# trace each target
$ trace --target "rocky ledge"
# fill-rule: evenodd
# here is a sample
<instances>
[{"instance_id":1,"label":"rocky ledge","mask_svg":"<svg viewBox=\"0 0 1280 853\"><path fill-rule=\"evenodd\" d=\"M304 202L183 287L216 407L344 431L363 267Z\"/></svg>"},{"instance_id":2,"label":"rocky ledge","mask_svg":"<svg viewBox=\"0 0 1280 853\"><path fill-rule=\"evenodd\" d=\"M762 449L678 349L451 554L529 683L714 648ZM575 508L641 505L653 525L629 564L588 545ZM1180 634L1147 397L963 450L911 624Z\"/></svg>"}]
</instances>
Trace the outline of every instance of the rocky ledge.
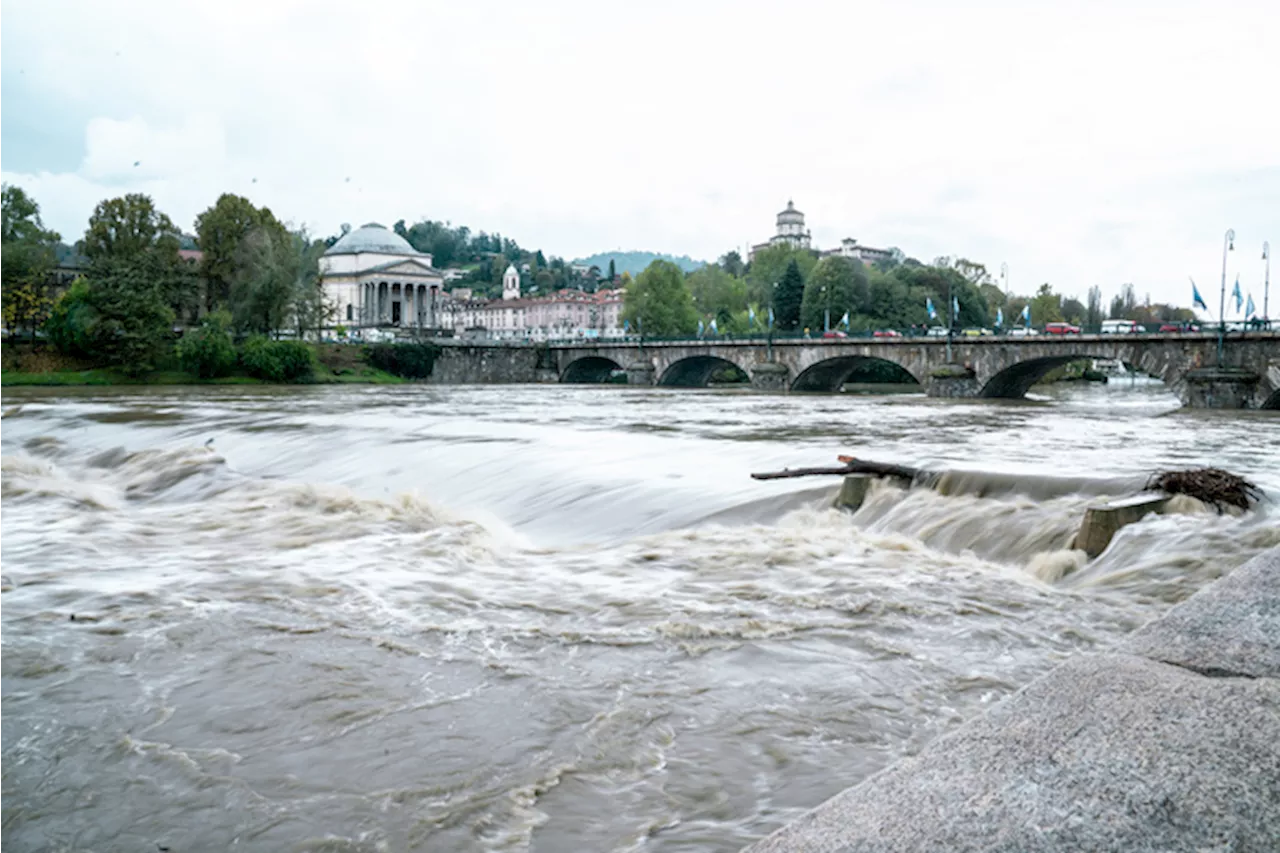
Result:
<instances>
[{"instance_id":1,"label":"rocky ledge","mask_svg":"<svg viewBox=\"0 0 1280 853\"><path fill-rule=\"evenodd\" d=\"M903 760L842 793L749 848L747 853L846 853L872 851L1242 851L1276 851L1280 837L1280 547L1259 556L1127 638L1111 652L1075 658L1027 686L992 710L931 744L918 756Z\"/></svg>"}]
</instances>

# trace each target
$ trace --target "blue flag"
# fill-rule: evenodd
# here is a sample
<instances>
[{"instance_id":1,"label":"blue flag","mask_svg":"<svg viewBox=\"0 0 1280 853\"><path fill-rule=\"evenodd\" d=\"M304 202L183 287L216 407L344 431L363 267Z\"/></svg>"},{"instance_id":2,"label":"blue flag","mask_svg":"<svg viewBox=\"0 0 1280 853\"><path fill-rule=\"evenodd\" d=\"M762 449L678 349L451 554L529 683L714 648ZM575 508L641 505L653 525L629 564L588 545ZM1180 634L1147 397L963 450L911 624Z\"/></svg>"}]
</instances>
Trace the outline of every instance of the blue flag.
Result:
<instances>
[{"instance_id":1,"label":"blue flag","mask_svg":"<svg viewBox=\"0 0 1280 853\"><path fill-rule=\"evenodd\" d=\"M1255 304L1250 293L1248 296L1245 314L1246 318L1250 318L1255 315L1256 311Z\"/></svg>"},{"instance_id":2,"label":"blue flag","mask_svg":"<svg viewBox=\"0 0 1280 853\"><path fill-rule=\"evenodd\" d=\"M624 332L629 332L630 328L630 321L625 319L623 329L624 327Z\"/></svg>"},{"instance_id":3,"label":"blue flag","mask_svg":"<svg viewBox=\"0 0 1280 853\"><path fill-rule=\"evenodd\" d=\"M718 335L718 330L716 318L713 318L710 323L709 329L713 335Z\"/></svg>"},{"instance_id":4,"label":"blue flag","mask_svg":"<svg viewBox=\"0 0 1280 853\"><path fill-rule=\"evenodd\" d=\"M1024 308L1022 312L1022 319L1025 326L1030 327L1031 323L1031 318L1030 307L1028 303Z\"/></svg>"},{"instance_id":5,"label":"blue flag","mask_svg":"<svg viewBox=\"0 0 1280 853\"><path fill-rule=\"evenodd\" d=\"M930 297L926 297L926 306L930 319L937 319L937 314L936 309Z\"/></svg>"},{"instance_id":6,"label":"blue flag","mask_svg":"<svg viewBox=\"0 0 1280 853\"><path fill-rule=\"evenodd\" d=\"M838 325L846 328L847 330L850 321L848 312L846 311Z\"/></svg>"},{"instance_id":7,"label":"blue flag","mask_svg":"<svg viewBox=\"0 0 1280 853\"><path fill-rule=\"evenodd\" d=\"M1241 310L1243 300L1242 297L1238 275L1237 276L1232 293L1232 295L1235 301L1235 309L1237 313Z\"/></svg>"},{"instance_id":8,"label":"blue flag","mask_svg":"<svg viewBox=\"0 0 1280 853\"><path fill-rule=\"evenodd\" d=\"M702 337L705 329L703 321L701 319L698 321L697 332L697 336Z\"/></svg>"},{"instance_id":9,"label":"blue flag","mask_svg":"<svg viewBox=\"0 0 1280 853\"><path fill-rule=\"evenodd\" d=\"M1002 308L997 308L996 322L996 326L1003 327L1003 317Z\"/></svg>"},{"instance_id":10,"label":"blue flag","mask_svg":"<svg viewBox=\"0 0 1280 853\"><path fill-rule=\"evenodd\" d=\"M953 320L959 313L959 309L958 302L957 298L953 296L952 303L952 316Z\"/></svg>"},{"instance_id":11,"label":"blue flag","mask_svg":"<svg viewBox=\"0 0 1280 853\"><path fill-rule=\"evenodd\" d=\"M753 306L748 306L748 315L749 325L754 328L756 321L756 315Z\"/></svg>"},{"instance_id":12,"label":"blue flag","mask_svg":"<svg viewBox=\"0 0 1280 853\"><path fill-rule=\"evenodd\" d=\"M1191 282L1193 287L1193 308L1198 306L1203 310L1207 311L1209 310L1192 278Z\"/></svg>"},{"instance_id":13,"label":"blue flag","mask_svg":"<svg viewBox=\"0 0 1280 853\"><path fill-rule=\"evenodd\" d=\"M772 307L770 307L768 313L768 327L771 328L774 326L775 318L774 311Z\"/></svg>"}]
</instances>

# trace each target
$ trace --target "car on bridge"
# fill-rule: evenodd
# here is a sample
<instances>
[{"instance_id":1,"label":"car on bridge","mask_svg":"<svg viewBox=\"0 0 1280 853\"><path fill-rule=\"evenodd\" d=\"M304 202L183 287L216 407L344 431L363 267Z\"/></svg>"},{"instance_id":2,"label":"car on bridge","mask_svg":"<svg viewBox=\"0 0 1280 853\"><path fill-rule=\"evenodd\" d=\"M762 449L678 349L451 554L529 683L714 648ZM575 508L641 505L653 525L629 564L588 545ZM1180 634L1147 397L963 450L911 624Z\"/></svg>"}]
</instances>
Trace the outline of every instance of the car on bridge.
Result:
<instances>
[{"instance_id":1,"label":"car on bridge","mask_svg":"<svg viewBox=\"0 0 1280 853\"><path fill-rule=\"evenodd\" d=\"M878 330L873 333L873 338L897 338L902 337L901 332L894 330Z\"/></svg>"},{"instance_id":2,"label":"car on bridge","mask_svg":"<svg viewBox=\"0 0 1280 853\"><path fill-rule=\"evenodd\" d=\"M1020 337L1025 336L1036 336L1040 334L1039 331L1032 327L1017 327L1010 330L1006 333L1010 336L1016 336Z\"/></svg>"},{"instance_id":3,"label":"car on bridge","mask_svg":"<svg viewBox=\"0 0 1280 853\"><path fill-rule=\"evenodd\" d=\"M1165 323L1160 326L1158 332L1162 333L1200 332L1199 325L1192 323Z\"/></svg>"},{"instance_id":4,"label":"car on bridge","mask_svg":"<svg viewBox=\"0 0 1280 853\"><path fill-rule=\"evenodd\" d=\"M931 337L947 337L947 328L942 326L931 326L926 334Z\"/></svg>"},{"instance_id":5,"label":"car on bridge","mask_svg":"<svg viewBox=\"0 0 1280 853\"><path fill-rule=\"evenodd\" d=\"M847 334L838 330L830 330L823 333L822 337L825 339L840 339L847 338Z\"/></svg>"},{"instance_id":6,"label":"car on bridge","mask_svg":"<svg viewBox=\"0 0 1280 853\"><path fill-rule=\"evenodd\" d=\"M967 328L963 330L962 334L967 337L972 337L991 336L995 333L992 330L984 328Z\"/></svg>"},{"instance_id":7,"label":"car on bridge","mask_svg":"<svg viewBox=\"0 0 1280 853\"><path fill-rule=\"evenodd\" d=\"M1076 335L1081 334L1081 328L1072 324L1063 322L1052 322L1046 324L1044 328L1044 333L1052 335Z\"/></svg>"}]
</instances>

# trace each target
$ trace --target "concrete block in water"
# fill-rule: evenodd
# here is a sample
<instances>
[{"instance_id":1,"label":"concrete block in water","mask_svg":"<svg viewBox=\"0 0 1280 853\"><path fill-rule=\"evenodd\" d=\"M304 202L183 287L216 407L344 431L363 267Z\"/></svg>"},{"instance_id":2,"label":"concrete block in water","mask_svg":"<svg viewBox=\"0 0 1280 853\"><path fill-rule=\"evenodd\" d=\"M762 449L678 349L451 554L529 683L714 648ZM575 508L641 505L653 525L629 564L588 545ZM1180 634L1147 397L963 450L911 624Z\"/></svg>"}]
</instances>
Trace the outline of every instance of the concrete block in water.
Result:
<instances>
[{"instance_id":1,"label":"concrete block in water","mask_svg":"<svg viewBox=\"0 0 1280 853\"><path fill-rule=\"evenodd\" d=\"M1077 657L1034 682L981 717L825 803L749 848L747 853L852 853L856 851L1136 851L1272 851L1280 837L1280 610L1280 548L1274 548L1139 631L1115 653Z\"/></svg>"},{"instance_id":2,"label":"concrete block in water","mask_svg":"<svg viewBox=\"0 0 1280 853\"><path fill-rule=\"evenodd\" d=\"M1145 494L1088 508L1073 546L1077 550L1084 550L1089 558L1094 558L1104 551L1118 530L1126 525L1134 523L1154 512L1161 512L1169 500L1166 495Z\"/></svg>"},{"instance_id":3,"label":"concrete block in water","mask_svg":"<svg viewBox=\"0 0 1280 853\"><path fill-rule=\"evenodd\" d=\"M871 487L872 482L875 478L871 475L861 474L845 475L839 494L835 501L835 507L855 512L862 506Z\"/></svg>"}]
</instances>

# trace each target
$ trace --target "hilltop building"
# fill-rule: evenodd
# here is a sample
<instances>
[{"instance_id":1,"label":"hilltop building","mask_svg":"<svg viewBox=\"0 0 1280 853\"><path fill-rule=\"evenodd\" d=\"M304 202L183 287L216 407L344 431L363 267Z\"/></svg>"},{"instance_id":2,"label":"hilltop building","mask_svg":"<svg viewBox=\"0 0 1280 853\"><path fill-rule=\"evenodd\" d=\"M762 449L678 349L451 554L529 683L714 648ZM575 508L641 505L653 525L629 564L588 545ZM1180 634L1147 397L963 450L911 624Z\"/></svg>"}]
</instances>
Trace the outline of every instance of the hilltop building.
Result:
<instances>
[{"instance_id":1,"label":"hilltop building","mask_svg":"<svg viewBox=\"0 0 1280 853\"><path fill-rule=\"evenodd\" d=\"M859 260L868 266L878 261L893 259L893 250L874 248L860 244L853 238L844 238L838 248L823 251L821 256L839 256Z\"/></svg>"},{"instance_id":2,"label":"hilltop building","mask_svg":"<svg viewBox=\"0 0 1280 853\"><path fill-rule=\"evenodd\" d=\"M320 260L321 282L327 298L336 307L338 322L358 326L389 325L438 329L438 309L444 281L443 275L433 267L431 255L419 252L401 237L378 223L368 223L353 231L348 231L327 250Z\"/></svg>"},{"instance_id":3,"label":"hilltop building","mask_svg":"<svg viewBox=\"0 0 1280 853\"><path fill-rule=\"evenodd\" d=\"M787 206L785 210L777 214L776 221L776 233L768 242L752 245L750 254L773 245L784 243L796 249L809 249L811 242L811 234L805 227L804 214L795 208L792 200L788 200Z\"/></svg>"},{"instance_id":4,"label":"hilltop building","mask_svg":"<svg viewBox=\"0 0 1280 853\"><path fill-rule=\"evenodd\" d=\"M756 252L774 245L785 244L795 249L811 249L811 233L806 229L804 214L795 208L793 201L789 199L786 209L776 215L776 234L766 242L751 246L750 257L754 257ZM878 261L893 258L893 251L886 249L880 249L862 245L852 238L844 238L839 247L820 252L822 256L838 256L859 260L869 265Z\"/></svg>"}]
</instances>

